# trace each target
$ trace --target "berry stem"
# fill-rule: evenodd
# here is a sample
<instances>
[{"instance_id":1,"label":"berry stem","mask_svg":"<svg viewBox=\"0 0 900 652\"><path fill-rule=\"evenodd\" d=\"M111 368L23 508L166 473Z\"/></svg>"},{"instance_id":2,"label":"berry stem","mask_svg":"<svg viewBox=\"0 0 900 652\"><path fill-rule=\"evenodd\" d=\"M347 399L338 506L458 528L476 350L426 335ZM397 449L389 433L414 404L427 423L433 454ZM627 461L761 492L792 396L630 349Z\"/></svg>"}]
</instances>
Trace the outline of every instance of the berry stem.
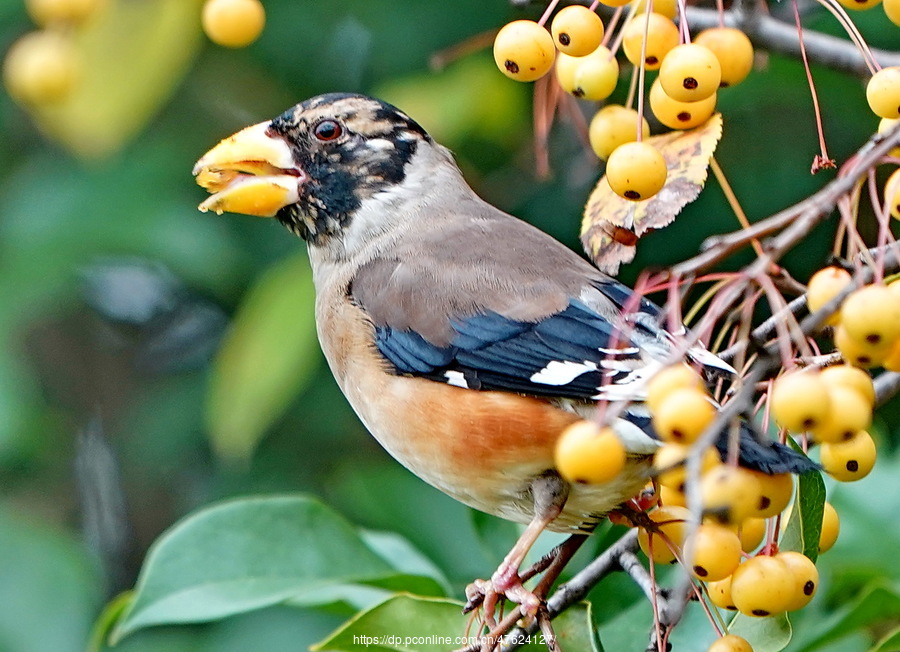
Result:
<instances>
[{"instance_id":1,"label":"berry stem","mask_svg":"<svg viewBox=\"0 0 900 652\"><path fill-rule=\"evenodd\" d=\"M803 33L797 0L792 0L792 7L798 34L800 52L811 93L821 153L814 158L811 170L813 175L821 169L835 167L835 161L828 156L818 99L814 82L808 60L803 37Z\"/></svg>"},{"instance_id":2,"label":"berry stem","mask_svg":"<svg viewBox=\"0 0 900 652\"><path fill-rule=\"evenodd\" d=\"M750 229L750 223L727 178L714 156L710 157L710 166L732 210L743 228ZM762 247L757 238L751 239L751 244L758 256L762 256L763 252Z\"/></svg>"},{"instance_id":3,"label":"berry stem","mask_svg":"<svg viewBox=\"0 0 900 652\"><path fill-rule=\"evenodd\" d=\"M620 29L617 34L615 39L609 47L611 56L615 56L619 49L624 38L624 29ZM621 16L623 8L619 7L610 22L606 29L604 39L612 33L615 26L615 22ZM635 15L637 5L634 3L630 3L629 10L624 22L626 23L633 19ZM630 108L630 104L626 105Z\"/></svg>"},{"instance_id":4,"label":"berry stem","mask_svg":"<svg viewBox=\"0 0 900 652\"><path fill-rule=\"evenodd\" d=\"M770 306L770 310L773 315L781 313L785 316L776 322L776 329L778 333L778 343L781 357L782 367L789 368L793 365L794 355L794 345L805 355L811 355L811 351L808 346L805 335L788 307L787 303L772 281L771 277L766 274L760 274L756 280L765 292Z\"/></svg>"},{"instance_id":5,"label":"berry stem","mask_svg":"<svg viewBox=\"0 0 900 652\"><path fill-rule=\"evenodd\" d=\"M687 17L686 0L677 0L679 15L679 27L680 43L690 43L691 39L689 31L689 26Z\"/></svg>"},{"instance_id":6,"label":"berry stem","mask_svg":"<svg viewBox=\"0 0 900 652\"><path fill-rule=\"evenodd\" d=\"M702 294L700 298L695 301L688 313L684 315L683 323L688 326L693 322L705 305L711 301L725 283L731 281L731 274L712 285Z\"/></svg>"},{"instance_id":7,"label":"berry stem","mask_svg":"<svg viewBox=\"0 0 900 652\"><path fill-rule=\"evenodd\" d=\"M539 25L544 26L558 4L560 0L551 0L551 1L538 21L537 21Z\"/></svg>"},{"instance_id":8,"label":"berry stem","mask_svg":"<svg viewBox=\"0 0 900 652\"><path fill-rule=\"evenodd\" d=\"M536 174L538 178L542 179L549 176L549 147L548 143L549 135L558 103L560 88L554 77L548 75L537 80L534 85L534 126L534 143Z\"/></svg>"},{"instance_id":9,"label":"berry stem","mask_svg":"<svg viewBox=\"0 0 900 652\"><path fill-rule=\"evenodd\" d=\"M881 67L861 34L846 11L839 3L834 0L816 0L823 6L836 18L848 35L861 54L863 61L872 75L882 68Z\"/></svg>"},{"instance_id":10,"label":"berry stem","mask_svg":"<svg viewBox=\"0 0 900 652\"><path fill-rule=\"evenodd\" d=\"M883 283L884 277L884 267L887 244L890 237L888 205L880 200L875 175L875 170L870 168L868 176L868 186L871 202L876 215L879 228L877 242L878 251L875 264L873 283L878 284Z\"/></svg>"},{"instance_id":11,"label":"berry stem","mask_svg":"<svg viewBox=\"0 0 900 652\"><path fill-rule=\"evenodd\" d=\"M629 86L628 92L624 106L629 109L633 107L637 86L638 74L637 69L633 68ZM639 115L638 120L638 129L639 135L642 131L642 123Z\"/></svg>"},{"instance_id":12,"label":"berry stem","mask_svg":"<svg viewBox=\"0 0 900 652\"><path fill-rule=\"evenodd\" d=\"M594 0L589 7L589 11L595 12L600 3L600 0Z\"/></svg>"},{"instance_id":13,"label":"berry stem","mask_svg":"<svg viewBox=\"0 0 900 652\"><path fill-rule=\"evenodd\" d=\"M643 38L641 46L641 60L639 68L637 96L637 111L638 115L636 129L637 135L636 142L642 142L643 136L644 95L646 65L645 64L649 29L650 15L653 10L653 0L647 0L646 6Z\"/></svg>"},{"instance_id":14,"label":"berry stem","mask_svg":"<svg viewBox=\"0 0 900 652\"><path fill-rule=\"evenodd\" d=\"M616 27L623 14L624 6L618 6L615 10L609 20L602 40L600 45L607 46ZM610 57L615 57L615 50L610 48ZM621 41L621 32L615 46L617 48Z\"/></svg>"}]
</instances>

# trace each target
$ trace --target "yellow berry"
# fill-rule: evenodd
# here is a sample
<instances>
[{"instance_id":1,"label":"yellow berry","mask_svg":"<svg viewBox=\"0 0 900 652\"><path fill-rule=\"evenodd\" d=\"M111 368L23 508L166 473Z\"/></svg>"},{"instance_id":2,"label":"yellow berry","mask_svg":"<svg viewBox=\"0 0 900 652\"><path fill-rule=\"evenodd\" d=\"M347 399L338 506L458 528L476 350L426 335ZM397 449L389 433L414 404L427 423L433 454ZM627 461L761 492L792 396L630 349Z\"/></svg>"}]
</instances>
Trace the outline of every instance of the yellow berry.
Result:
<instances>
[{"instance_id":1,"label":"yellow berry","mask_svg":"<svg viewBox=\"0 0 900 652\"><path fill-rule=\"evenodd\" d=\"M90 17L98 10L105 0L26 0L25 5L28 12L34 22L41 27L56 23L79 23Z\"/></svg>"},{"instance_id":2,"label":"yellow berry","mask_svg":"<svg viewBox=\"0 0 900 652\"><path fill-rule=\"evenodd\" d=\"M702 377L696 371L686 364L680 363L662 369L651 377L647 383L646 397L645 402L651 413L655 412L666 398L674 391L678 389L691 388L698 390L705 390L705 383Z\"/></svg>"},{"instance_id":3,"label":"yellow berry","mask_svg":"<svg viewBox=\"0 0 900 652\"><path fill-rule=\"evenodd\" d=\"M647 37L647 43L643 61L645 68L649 70L654 70L658 69L667 53L679 43L679 36L678 29L672 20L660 14L653 12L648 15L638 16L629 21L623 29L622 47L627 59L637 67L641 64L642 48L646 25Z\"/></svg>"},{"instance_id":4,"label":"yellow berry","mask_svg":"<svg viewBox=\"0 0 900 652\"><path fill-rule=\"evenodd\" d=\"M24 104L45 105L60 102L70 95L76 85L79 74L79 56L72 43L66 35L52 31L35 31L23 36L10 47L3 64L3 79L10 96Z\"/></svg>"},{"instance_id":5,"label":"yellow berry","mask_svg":"<svg viewBox=\"0 0 900 652\"><path fill-rule=\"evenodd\" d=\"M547 30L536 22L528 20L516 20L503 26L495 38L493 49L494 59L498 67L506 76L518 81L529 82L543 77L553 66L556 50L553 42L553 38Z\"/></svg>"},{"instance_id":6,"label":"yellow berry","mask_svg":"<svg viewBox=\"0 0 900 652\"><path fill-rule=\"evenodd\" d=\"M626 108L620 105L607 105L598 111L592 119L589 128L589 137L592 149L600 159L606 160L615 149L624 143L633 142L637 139L638 114L635 110ZM648 138L650 134L649 124L646 119L641 119L642 138Z\"/></svg>"},{"instance_id":7,"label":"yellow berry","mask_svg":"<svg viewBox=\"0 0 900 652\"><path fill-rule=\"evenodd\" d=\"M732 634L727 634L713 641L707 652L753 652L753 648L747 640L739 636Z\"/></svg>"},{"instance_id":8,"label":"yellow berry","mask_svg":"<svg viewBox=\"0 0 900 652\"><path fill-rule=\"evenodd\" d=\"M664 399L652 413L652 423L654 429L662 440L682 443L693 443L712 423L717 413L717 409L704 390L689 387L674 390Z\"/></svg>"},{"instance_id":9,"label":"yellow berry","mask_svg":"<svg viewBox=\"0 0 900 652\"><path fill-rule=\"evenodd\" d=\"M576 97L587 100L598 101L606 98L614 91L618 80L619 69L617 60L605 46L599 46L594 52L582 57L573 57L563 54L558 55L557 74L562 88ZM563 77L559 77L562 65L563 74L570 87L563 83ZM570 60L563 63L562 59ZM572 71L568 72L571 65Z\"/></svg>"},{"instance_id":10,"label":"yellow berry","mask_svg":"<svg viewBox=\"0 0 900 652\"><path fill-rule=\"evenodd\" d=\"M677 14L677 0L653 0L653 12L657 13L674 20ZM646 9L646 0L632 0L630 3L636 5L635 11L635 15L639 15L645 13Z\"/></svg>"},{"instance_id":11,"label":"yellow berry","mask_svg":"<svg viewBox=\"0 0 900 652\"><path fill-rule=\"evenodd\" d=\"M686 508L674 506L663 506L648 514L649 518L654 522L659 533L649 531L643 528L639 528L638 537L639 547L654 563L663 564L671 563L676 560L676 552L680 552L684 542L688 522L690 518L690 513Z\"/></svg>"},{"instance_id":12,"label":"yellow berry","mask_svg":"<svg viewBox=\"0 0 900 652\"><path fill-rule=\"evenodd\" d=\"M731 587L732 577L730 576L721 580L712 582L707 585L707 589L710 600L717 607L731 611L738 610L734 603L731 593Z\"/></svg>"},{"instance_id":13,"label":"yellow berry","mask_svg":"<svg viewBox=\"0 0 900 652\"><path fill-rule=\"evenodd\" d=\"M794 583L794 590L792 599L786 608L786 611L795 611L803 608L811 601L817 590L819 582L819 575L815 565L810 559L801 553L793 551L784 551L777 554L775 558L783 562L788 569Z\"/></svg>"},{"instance_id":14,"label":"yellow berry","mask_svg":"<svg viewBox=\"0 0 900 652\"><path fill-rule=\"evenodd\" d=\"M772 415L778 425L796 433L807 431L821 424L829 416L830 404L828 391L818 372L811 370L787 373L775 380L769 399L769 407Z\"/></svg>"},{"instance_id":15,"label":"yellow berry","mask_svg":"<svg viewBox=\"0 0 900 652\"><path fill-rule=\"evenodd\" d=\"M552 36L557 49L561 52L574 57L581 57L589 54L597 49L601 42L604 32L603 22L597 14L584 6L578 5L570 5L559 11L554 18L551 25Z\"/></svg>"},{"instance_id":16,"label":"yellow berry","mask_svg":"<svg viewBox=\"0 0 900 652\"><path fill-rule=\"evenodd\" d=\"M640 201L650 198L663 188L667 175L667 169L665 160L660 152L650 144L643 142L629 142L618 147L610 155L607 163L606 178L613 191L621 197L633 201Z\"/></svg>"},{"instance_id":17,"label":"yellow berry","mask_svg":"<svg viewBox=\"0 0 900 652\"><path fill-rule=\"evenodd\" d=\"M751 517L746 519L737 527L737 531L741 544L742 550L749 552L755 550L762 542L766 533L766 522L765 518Z\"/></svg>"},{"instance_id":18,"label":"yellow berry","mask_svg":"<svg viewBox=\"0 0 900 652\"><path fill-rule=\"evenodd\" d=\"M732 576L731 594L735 605L740 612L749 616L763 617L784 612L791 603L794 596L794 580L784 562L775 557L765 556L757 556L746 561L737 568Z\"/></svg>"},{"instance_id":19,"label":"yellow berry","mask_svg":"<svg viewBox=\"0 0 900 652\"><path fill-rule=\"evenodd\" d=\"M882 366L887 370L896 372L900 371L900 341L896 341L882 362Z\"/></svg>"},{"instance_id":20,"label":"yellow berry","mask_svg":"<svg viewBox=\"0 0 900 652\"><path fill-rule=\"evenodd\" d=\"M747 518L756 514L761 499L761 487L757 478L748 470L741 467L722 464L704 474L701 479L700 487L704 512L723 523L738 524Z\"/></svg>"},{"instance_id":21,"label":"yellow berry","mask_svg":"<svg viewBox=\"0 0 900 652\"><path fill-rule=\"evenodd\" d=\"M754 58L753 46L745 33L738 29L729 27L718 27L705 30L695 37L694 43L705 46L715 54L719 61L721 69L720 87L734 86L744 80L752 69Z\"/></svg>"},{"instance_id":22,"label":"yellow berry","mask_svg":"<svg viewBox=\"0 0 900 652\"><path fill-rule=\"evenodd\" d=\"M820 533L819 546L819 552L824 553L833 547L839 535L840 529L840 521L837 512L830 503L824 502L823 520Z\"/></svg>"},{"instance_id":23,"label":"yellow berry","mask_svg":"<svg viewBox=\"0 0 900 652\"><path fill-rule=\"evenodd\" d=\"M730 576L737 567L741 559L741 545L740 540L736 533L730 529L721 525L713 523L702 523L688 539L685 546L690 555L688 565L695 576L703 581L717 581Z\"/></svg>"},{"instance_id":24,"label":"yellow berry","mask_svg":"<svg viewBox=\"0 0 900 652\"><path fill-rule=\"evenodd\" d=\"M841 323L834 329L834 343L846 363L857 367L868 368L879 366L891 352L891 345L885 345L873 346L863 340L858 340L850 336Z\"/></svg>"},{"instance_id":25,"label":"yellow berry","mask_svg":"<svg viewBox=\"0 0 900 652\"><path fill-rule=\"evenodd\" d=\"M649 105L655 117L664 125L673 129L689 129L700 125L707 121L715 110L717 95L714 93L704 99L694 102L682 102L674 99L666 94L658 78L652 85L649 94Z\"/></svg>"},{"instance_id":26,"label":"yellow berry","mask_svg":"<svg viewBox=\"0 0 900 652\"><path fill-rule=\"evenodd\" d=\"M840 4L849 9L856 10L865 10L870 9L880 4L883 0L837 0Z\"/></svg>"},{"instance_id":27,"label":"yellow berry","mask_svg":"<svg viewBox=\"0 0 900 652\"><path fill-rule=\"evenodd\" d=\"M571 425L564 430L558 439L555 450L555 459L556 467L562 477L571 483L600 484L615 479L621 472L626 462L626 452L621 442L610 427L601 427L592 421L582 420Z\"/></svg>"},{"instance_id":28,"label":"yellow berry","mask_svg":"<svg viewBox=\"0 0 900 652\"><path fill-rule=\"evenodd\" d=\"M660 485L658 491L659 501L661 505L668 506L677 506L686 507L686 497L681 491L665 485Z\"/></svg>"},{"instance_id":29,"label":"yellow berry","mask_svg":"<svg viewBox=\"0 0 900 652\"><path fill-rule=\"evenodd\" d=\"M202 24L204 32L215 43L224 47L235 48L245 47L255 41L260 35L265 25L266 16L264 7L259 0L206 0L202 14Z\"/></svg>"},{"instance_id":30,"label":"yellow berry","mask_svg":"<svg viewBox=\"0 0 900 652\"><path fill-rule=\"evenodd\" d=\"M852 339L859 341L865 341L868 345L876 347L890 344L900 336L900 297L883 285L869 285L854 291L844 301L841 313L841 325Z\"/></svg>"},{"instance_id":31,"label":"yellow berry","mask_svg":"<svg viewBox=\"0 0 900 652\"><path fill-rule=\"evenodd\" d=\"M657 480L662 486L671 488L683 494L687 473L685 461L693 448L681 444L667 443L660 447L655 453L652 466L657 473ZM704 450L700 460L700 470L701 474L717 467L721 462L718 454L712 447Z\"/></svg>"},{"instance_id":32,"label":"yellow berry","mask_svg":"<svg viewBox=\"0 0 900 652\"><path fill-rule=\"evenodd\" d=\"M877 455L875 443L869 433L863 430L858 432L850 439L838 442L822 444L820 452L822 468L835 479L844 482L851 482L861 479L869 474L874 466Z\"/></svg>"},{"instance_id":33,"label":"yellow berry","mask_svg":"<svg viewBox=\"0 0 900 652\"><path fill-rule=\"evenodd\" d=\"M870 406L874 406L876 396L873 382L869 373L855 366L843 364L824 368L820 373L820 378L829 389L833 387L845 387L857 391L867 402Z\"/></svg>"},{"instance_id":34,"label":"yellow berry","mask_svg":"<svg viewBox=\"0 0 900 652\"><path fill-rule=\"evenodd\" d=\"M873 75L867 84L866 95L870 107L875 114L883 118L889 118L893 119L900 118L900 65L884 68Z\"/></svg>"},{"instance_id":35,"label":"yellow berry","mask_svg":"<svg viewBox=\"0 0 900 652\"><path fill-rule=\"evenodd\" d=\"M900 167L893 172L885 183L884 192L884 203L893 218L900 220ZM896 156L900 151L895 154L891 153Z\"/></svg>"},{"instance_id":36,"label":"yellow berry","mask_svg":"<svg viewBox=\"0 0 900 652\"><path fill-rule=\"evenodd\" d=\"M883 5L882 5L886 15L891 22L895 25L900 26L900 0L884 0Z\"/></svg>"},{"instance_id":37,"label":"yellow berry","mask_svg":"<svg viewBox=\"0 0 900 652\"><path fill-rule=\"evenodd\" d=\"M556 56L554 69L557 81L562 89L568 93L576 95L576 75L582 58L567 55L559 52Z\"/></svg>"},{"instance_id":38,"label":"yellow berry","mask_svg":"<svg viewBox=\"0 0 900 652\"><path fill-rule=\"evenodd\" d=\"M705 46L694 43L686 43L675 47L666 55L659 70L659 78L662 88L669 97L681 102L696 102L707 98L717 92L721 79L721 66L715 54Z\"/></svg>"},{"instance_id":39,"label":"yellow berry","mask_svg":"<svg viewBox=\"0 0 900 652\"><path fill-rule=\"evenodd\" d=\"M760 518L768 518L781 513L789 504L793 496L793 477L790 473L768 474L757 471L750 471L758 480L760 487L760 498L755 515Z\"/></svg>"},{"instance_id":40,"label":"yellow berry","mask_svg":"<svg viewBox=\"0 0 900 652\"><path fill-rule=\"evenodd\" d=\"M852 281L852 277L848 271L838 267L830 266L817 271L810 279L807 289L807 302L808 308L811 313L818 311L842 292ZM841 317L839 308L825 323L831 325L836 325Z\"/></svg>"},{"instance_id":41,"label":"yellow berry","mask_svg":"<svg viewBox=\"0 0 900 652\"><path fill-rule=\"evenodd\" d=\"M610 7L618 7L627 5L631 0L600 0L602 5L603 4Z\"/></svg>"},{"instance_id":42,"label":"yellow berry","mask_svg":"<svg viewBox=\"0 0 900 652\"><path fill-rule=\"evenodd\" d=\"M828 387L829 407L828 416L819 424L810 430L817 443L844 441L853 438L856 433L869 427L872 419L872 408L866 399L854 389L843 386Z\"/></svg>"}]
</instances>

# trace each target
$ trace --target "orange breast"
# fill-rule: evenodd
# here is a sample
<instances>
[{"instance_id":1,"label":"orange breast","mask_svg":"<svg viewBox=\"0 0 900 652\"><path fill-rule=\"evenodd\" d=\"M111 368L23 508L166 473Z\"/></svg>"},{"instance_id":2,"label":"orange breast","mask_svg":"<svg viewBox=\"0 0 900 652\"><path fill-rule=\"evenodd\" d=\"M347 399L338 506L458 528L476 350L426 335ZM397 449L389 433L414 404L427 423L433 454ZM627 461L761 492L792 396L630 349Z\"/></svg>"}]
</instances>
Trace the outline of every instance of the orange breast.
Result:
<instances>
[{"instance_id":1,"label":"orange breast","mask_svg":"<svg viewBox=\"0 0 900 652\"><path fill-rule=\"evenodd\" d=\"M470 390L426 379L395 375L374 347L372 326L359 309L348 302L326 309L319 307L318 321L323 349L340 387L369 431L396 459L422 479L467 505L514 521L529 522L533 512L528 488L530 480L553 466L553 450L560 431L580 417L540 399L502 392ZM619 481L599 487L574 486L565 511L554 529L570 529L601 515L640 489L646 478L646 463L635 460Z\"/></svg>"}]
</instances>

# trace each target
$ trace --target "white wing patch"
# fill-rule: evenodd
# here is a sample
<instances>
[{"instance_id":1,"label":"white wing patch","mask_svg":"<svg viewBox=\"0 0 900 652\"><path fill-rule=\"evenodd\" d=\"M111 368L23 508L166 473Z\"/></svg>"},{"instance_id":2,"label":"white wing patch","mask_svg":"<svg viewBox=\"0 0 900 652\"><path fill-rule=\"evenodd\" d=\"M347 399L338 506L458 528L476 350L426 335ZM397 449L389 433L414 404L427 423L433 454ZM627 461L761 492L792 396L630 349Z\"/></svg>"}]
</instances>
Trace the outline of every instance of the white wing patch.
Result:
<instances>
[{"instance_id":1,"label":"white wing patch","mask_svg":"<svg viewBox=\"0 0 900 652\"><path fill-rule=\"evenodd\" d=\"M663 443L653 438L638 426L626 419L617 419L612 425L614 431L621 441L628 453L649 455L654 454Z\"/></svg>"},{"instance_id":2,"label":"white wing patch","mask_svg":"<svg viewBox=\"0 0 900 652\"><path fill-rule=\"evenodd\" d=\"M530 377L531 382L547 385L556 386L560 386L568 384L581 375L588 372L597 371L598 368L595 362L585 361L581 363L569 361L551 361L542 369Z\"/></svg>"},{"instance_id":3,"label":"white wing patch","mask_svg":"<svg viewBox=\"0 0 900 652\"><path fill-rule=\"evenodd\" d=\"M458 371L449 370L444 373L448 384L466 389L470 388L465 378L463 373Z\"/></svg>"}]
</instances>

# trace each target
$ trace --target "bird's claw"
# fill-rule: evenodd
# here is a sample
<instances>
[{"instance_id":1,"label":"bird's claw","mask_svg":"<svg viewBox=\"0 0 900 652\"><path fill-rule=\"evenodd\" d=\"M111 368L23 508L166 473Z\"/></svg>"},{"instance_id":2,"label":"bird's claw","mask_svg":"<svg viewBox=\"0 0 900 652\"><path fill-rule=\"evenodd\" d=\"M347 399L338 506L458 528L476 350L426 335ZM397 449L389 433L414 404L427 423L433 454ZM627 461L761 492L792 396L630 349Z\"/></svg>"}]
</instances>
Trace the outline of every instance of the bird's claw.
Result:
<instances>
[{"instance_id":1,"label":"bird's claw","mask_svg":"<svg viewBox=\"0 0 900 652\"><path fill-rule=\"evenodd\" d=\"M511 566L503 565L492 576L490 580L476 580L466 588L467 602L463 611L467 613L482 607L482 625L492 631L497 625L496 613L498 606L504 598L518 605L518 611L524 624L528 625L535 619L544 602L541 598L532 591L525 587L517 569Z\"/></svg>"}]
</instances>

